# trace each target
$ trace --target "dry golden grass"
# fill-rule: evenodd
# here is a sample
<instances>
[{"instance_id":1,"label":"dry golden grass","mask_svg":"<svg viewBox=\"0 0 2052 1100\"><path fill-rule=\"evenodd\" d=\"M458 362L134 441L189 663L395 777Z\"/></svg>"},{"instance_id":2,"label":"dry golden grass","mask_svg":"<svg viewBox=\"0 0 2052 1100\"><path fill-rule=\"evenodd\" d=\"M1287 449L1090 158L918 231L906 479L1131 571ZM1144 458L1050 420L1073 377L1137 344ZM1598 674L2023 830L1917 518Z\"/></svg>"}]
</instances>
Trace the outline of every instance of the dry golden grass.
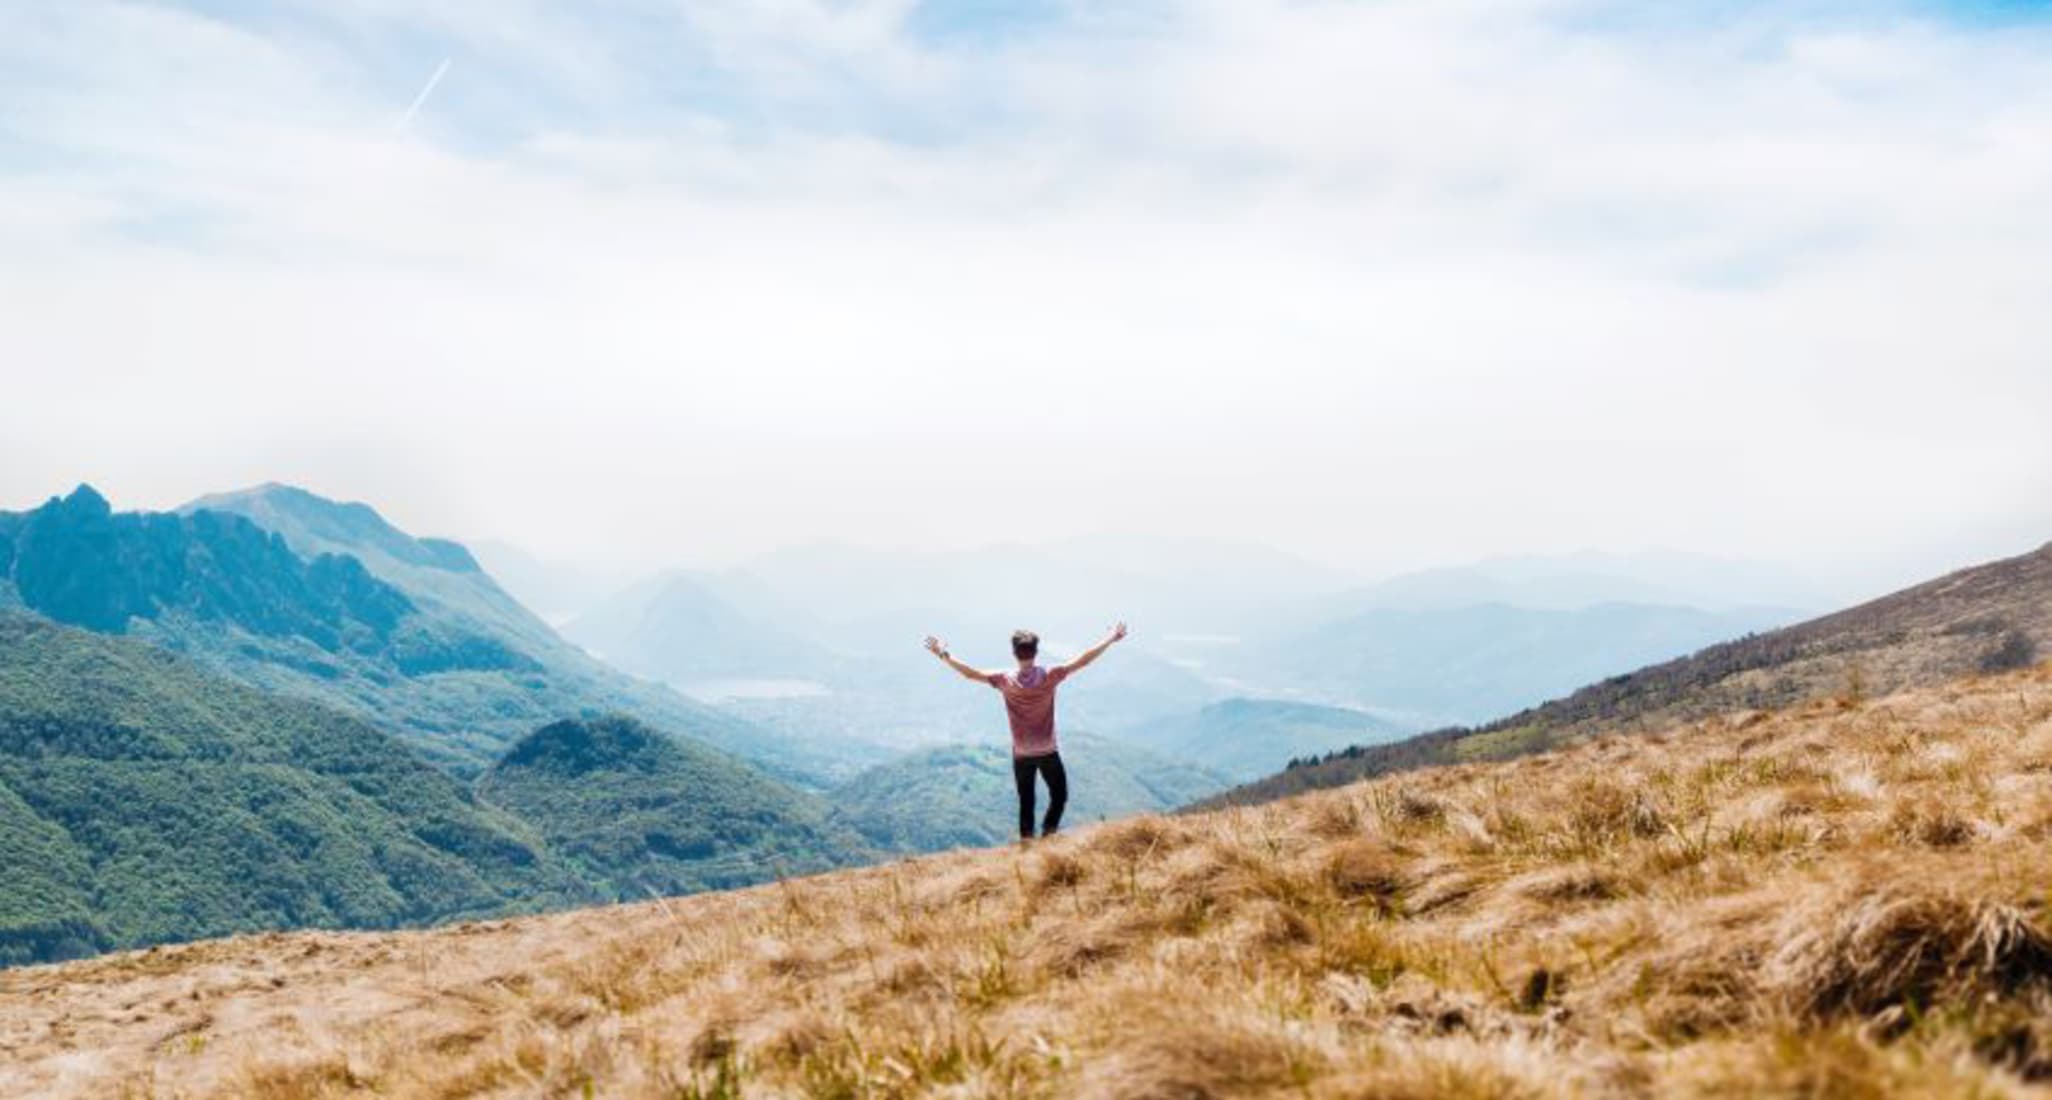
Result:
<instances>
[{"instance_id":1,"label":"dry golden grass","mask_svg":"<svg viewBox=\"0 0 2052 1100\"><path fill-rule=\"evenodd\" d=\"M2052 667L1873 701L1836 700L1785 713L1731 715L1646 738L1599 740L1531 759L1397 776L1259 808L1108 824L1032 848L959 853L730 893L418 933L262 935L0 974L0 1095L133 1096L1114 1097L2012 1096L2052 1089Z\"/></svg>"}]
</instances>

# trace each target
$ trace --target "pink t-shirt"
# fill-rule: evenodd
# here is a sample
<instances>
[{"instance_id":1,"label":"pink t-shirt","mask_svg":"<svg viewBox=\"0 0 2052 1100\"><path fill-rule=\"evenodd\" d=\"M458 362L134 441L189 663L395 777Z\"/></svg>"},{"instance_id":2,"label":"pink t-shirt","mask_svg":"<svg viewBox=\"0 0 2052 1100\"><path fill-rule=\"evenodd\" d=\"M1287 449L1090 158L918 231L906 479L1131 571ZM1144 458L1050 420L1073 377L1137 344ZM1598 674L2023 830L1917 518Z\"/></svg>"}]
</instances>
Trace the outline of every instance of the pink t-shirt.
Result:
<instances>
[{"instance_id":1,"label":"pink t-shirt","mask_svg":"<svg viewBox=\"0 0 2052 1100\"><path fill-rule=\"evenodd\" d=\"M1014 758L1045 756L1058 751L1055 729L1055 689L1066 677L1068 669L1059 666L1051 670L1036 665L1016 672L990 673L986 680L1003 695L1010 723Z\"/></svg>"}]
</instances>

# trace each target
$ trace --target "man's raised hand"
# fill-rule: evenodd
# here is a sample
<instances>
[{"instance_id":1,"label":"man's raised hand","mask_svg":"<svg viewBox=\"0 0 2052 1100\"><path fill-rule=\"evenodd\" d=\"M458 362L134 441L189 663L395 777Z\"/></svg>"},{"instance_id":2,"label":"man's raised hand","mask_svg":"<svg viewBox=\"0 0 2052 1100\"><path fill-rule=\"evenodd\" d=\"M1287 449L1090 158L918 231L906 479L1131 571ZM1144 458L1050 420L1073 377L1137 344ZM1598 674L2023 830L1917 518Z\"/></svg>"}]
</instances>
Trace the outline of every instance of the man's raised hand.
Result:
<instances>
[{"instance_id":1,"label":"man's raised hand","mask_svg":"<svg viewBox=\"0 0 2052 1100\"><path fill-rule=\"evenodd\" d=\"M1112 627L1109 636L1109 641L1114 642L1121 641L1127 637L1128 633L1128 629L1127 625L1124 621L1120 621Z\"/></svg>"},{"instance_id":2,"label":"man's raised hand","mask_svg":"<svg viewBox=\"0 0 2052 1100\"><path fill-rule=\"evenodd\" d=\"M947 645L937 637L928 635L924 640L924 647L935 656L945 658L949 652Z\"/></svg>"}]
</instances>

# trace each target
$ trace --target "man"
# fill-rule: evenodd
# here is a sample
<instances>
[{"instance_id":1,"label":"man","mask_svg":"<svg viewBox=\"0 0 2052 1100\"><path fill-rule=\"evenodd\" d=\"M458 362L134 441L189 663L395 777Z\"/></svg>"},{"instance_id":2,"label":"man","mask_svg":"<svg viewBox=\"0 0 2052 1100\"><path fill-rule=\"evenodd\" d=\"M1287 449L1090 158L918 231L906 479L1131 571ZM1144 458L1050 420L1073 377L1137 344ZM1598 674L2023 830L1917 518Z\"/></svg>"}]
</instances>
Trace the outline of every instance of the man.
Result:
<instances>
[{"instance_id":1,"label":"man","mask_svg":"<svg viewBox=\"0 0 2052 1100\"><path fill-rule=\"evenodd\" d=\"M1110 647L1127 636L1126 623L1116 624L1104 639L1066 663L1049 670L1036 664L1039 637L1027 629L1014 632L1011 642L1018 669L1010 672L984 672L956 659L940 639L928 636L924 646L964 678L985 683L1000 691L1005 702L1012 735L1013 767L1019 802L1019 833L1022 844L1034 838L1035 776L1043 777L1049 792L1049 807L1040 828L1042 838L1056 833L1067 799L1066 773L1059 753L1054 721L1056 688L1069 676L1094 662Z\"/></svg>"}]
</instances>

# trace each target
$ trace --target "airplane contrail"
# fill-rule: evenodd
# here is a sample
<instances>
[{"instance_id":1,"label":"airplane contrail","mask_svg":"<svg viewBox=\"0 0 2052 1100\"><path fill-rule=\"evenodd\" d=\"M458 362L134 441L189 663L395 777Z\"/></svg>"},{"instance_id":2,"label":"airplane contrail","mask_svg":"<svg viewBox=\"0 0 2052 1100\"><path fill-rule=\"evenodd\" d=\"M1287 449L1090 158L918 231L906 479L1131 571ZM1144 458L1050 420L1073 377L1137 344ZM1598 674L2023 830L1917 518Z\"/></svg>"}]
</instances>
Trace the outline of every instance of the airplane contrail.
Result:
<instances>
[{"instance_id":1,"label":"airplane contrail","mask_svg":"<svg viewBox=\"0 0 2052 1100\"><path fill-rule=\"evenodd\" d=\"M444 57L404 113L394 128L401 131L406 128L435 89L450 67L451 61L450 57Z\"/></svg>"}]
</instances>

